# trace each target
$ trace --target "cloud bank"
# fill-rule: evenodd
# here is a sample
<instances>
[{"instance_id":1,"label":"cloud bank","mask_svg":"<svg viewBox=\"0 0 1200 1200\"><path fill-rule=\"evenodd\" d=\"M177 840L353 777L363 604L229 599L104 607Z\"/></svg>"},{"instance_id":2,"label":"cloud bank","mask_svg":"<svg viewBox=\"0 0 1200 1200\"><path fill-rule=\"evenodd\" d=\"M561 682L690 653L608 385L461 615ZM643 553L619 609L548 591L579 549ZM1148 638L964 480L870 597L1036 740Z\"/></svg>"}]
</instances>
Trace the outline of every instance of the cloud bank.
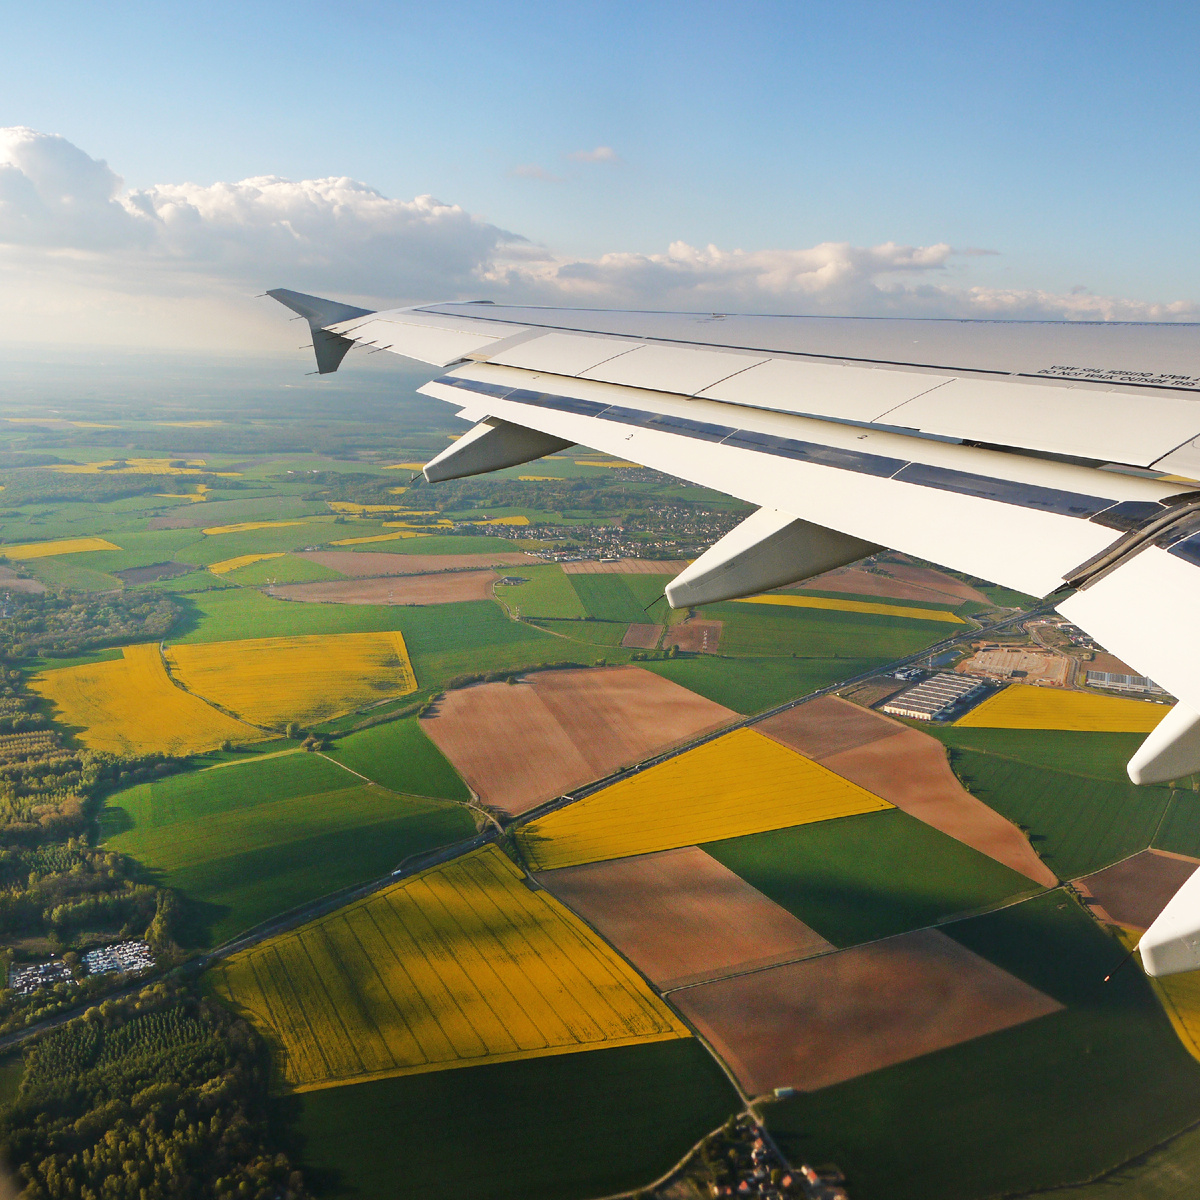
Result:
<instances>
[{"instance_id":1,"label":"cloud bank","mask_svg":"<svg viewBox=\"0 0 1200 1200\"><path fill-rule=\"evenodd\" d=\"M660 254L614 251L595 258L571 258L429 195L395 201L362 182L345 177L295 181L269 176L205 185L178 182L129 191L111 168L61 137L19 128L0 129L0 263L9 279L0 310L9 337L199 345L226 338L231 346L257 344L269 318L246 298L272 285L337 295L379 305L467 297L501 302L728 311L1141 320L1197 319L1200 309L1191 303L1151 304L1075 291L1068 294L965 285L963 270L975 250L887 243L867 248L834 241L810 247L747 251L675 242ZM582 161L615 162L615 152L604 146L574 156Z\"/></svg>"}]
</instances>

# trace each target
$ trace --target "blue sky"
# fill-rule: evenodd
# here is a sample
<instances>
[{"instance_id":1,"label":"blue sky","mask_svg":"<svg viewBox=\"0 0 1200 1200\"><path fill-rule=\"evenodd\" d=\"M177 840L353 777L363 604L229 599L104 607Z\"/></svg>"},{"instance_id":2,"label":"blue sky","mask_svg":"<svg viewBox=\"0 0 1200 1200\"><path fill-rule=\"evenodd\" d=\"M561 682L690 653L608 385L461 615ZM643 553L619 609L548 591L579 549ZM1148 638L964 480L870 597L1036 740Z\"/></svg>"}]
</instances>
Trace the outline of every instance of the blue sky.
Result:
<instances>
[{"instance_id":1,"label":"blue sky","mask_svg":"<svg viewBox=\"0 0 1200 1200\"><path fill-rule=\"evenodd\" d=\"M0 124L60 135L90 158L105 160L130 191L188 183L205 187L269 174L297 181L346 176L399 201L429 193L485 224L523 236L564 264L615 255L662 256L673 243L769 256L831 243L867 248L890 244L995 252L946 256L922 269L937 287L1070 296L1073 288L1145 304L1200 301L1197 273L1197 72L1200 8L1183 4L643 3L281 4L7 4L3 11L9 52L0 82ZM554 301L549 278L476 270L479 286L461 264L447 273L443 295L473 292ZM739 283L729 295L754 307L805 310L815 293ZM595 302L637 300L639 263L629 258L593 286ZM376 296L387 282L298 269L291 281ZM395 297L417 299L439 284L432 259L429 273L408 277L397 264ZM874 295L835 290L821 303L871 307ZM677 282L645 289L647 304L688 295ZM1007 315L1058 314L1053 303L1026 299ZM597 162L570 157L600 147L613 153ZM286 269L288 261L267 257L260 267Z\"/></svg>"}]
</instances>

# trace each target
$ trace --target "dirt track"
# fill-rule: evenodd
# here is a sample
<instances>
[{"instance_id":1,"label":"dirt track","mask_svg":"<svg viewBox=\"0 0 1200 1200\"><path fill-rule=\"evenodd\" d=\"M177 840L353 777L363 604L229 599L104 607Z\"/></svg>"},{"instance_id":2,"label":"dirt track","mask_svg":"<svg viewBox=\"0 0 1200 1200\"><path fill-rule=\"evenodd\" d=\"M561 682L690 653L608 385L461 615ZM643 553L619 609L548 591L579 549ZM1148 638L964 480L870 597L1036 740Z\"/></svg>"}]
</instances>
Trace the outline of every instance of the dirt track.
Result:
<instances>
[{"instance_id":1,"label":"dirt track","mask_svg":"<svg viewBox=\"0 0 1200 1200\"><path fill-rule=\"evenodd\" d=\"M1049 888L1058 881L1019 829L964 789L949 766L944 748L935 738L835 697L823 697L760 723L755 728L806 755L927 824Z\"/></svg>"},{"instance_id":2,"label":"dirt track","mask_svg":"<svg viewBox=\"0 0 1200 1200\"><path fill-rule=\"evenodd\" d=\"M717 620L702 620L688 619L680 624L670 627L663 641L664 649L674 645L685 651L715 652L719 648L724 622Z\"/></svg>"},{"instance_id":3,"label":"dirt track","mask_svg":"<svg viewBox=\"0 0 1200 1200\"><path fill-rule=\"evenodd\" d=\"M301 602L385 605L420 605L449 603L490 598L492 585L499 578L493 570L467 572L452 572L413 576L391 576L342 581L327 581L277 586L270 593L277 598Z\"/></svg>"},{"instance_id":4,"label":"dirt track","mask_svg":"<svg viewBox=\"0 0 1200 1200\"><path fill-rule=\"evenodd\" d=\"M1098 903L1092 907L1097 916L1142 930L1147 929L1177 891L1192 875L1198 864L1193 860L1148 849L1078 881L1077 886L1084 895L1095 899Z\"/></svg>"},{"instance_id":5,"label":"dirt track","mask_svg":"<svg viewBox=\"0 0 1200 1200\"><path fill-rule=\"evenodd\" d=\"M802 958L834 948L825 939L696 846L544 872L536 878L553 894L588 921L662 990Z\"/></svg>"},{"instance_id":6,"label":"dirt track","mask_svg":"<svg viewBox=\"0 0 1200 1200\"><path fill-rule=\"evenodd\" d=\"M921 930L832 954L675 992L670 999L709 1038L749 1093L758 1095L780 1085L813 1091L1060 1010L1062 1005L935 930Z\"/></svg>"},{"instance_id":7,"label":"dirt track","mask_svg":"<svg viewBox=\"0 0 1200 1200\"><path fill-rule=\"evenodd\" d=\"M636 666L619 668L534 672L518 685L487 684L451 691L438 705L435 713L422 719L422 727L486 803L513 815L697 734L738 719L737 714Z\"/></svg>"},{"instance_id":8,"label":"dirt track","mask_svg":"<svg viewBox=\"0 0 1200 1200\"><path fill-rule=\"evenodd\" d=\"M312 551L298 555L351 577L389 576L419 574L456 569L535 564L543 561L525 552L500 552L485 554L441 555L399 554L375 552L329 551Z\"/></svg>"}]
</instances>

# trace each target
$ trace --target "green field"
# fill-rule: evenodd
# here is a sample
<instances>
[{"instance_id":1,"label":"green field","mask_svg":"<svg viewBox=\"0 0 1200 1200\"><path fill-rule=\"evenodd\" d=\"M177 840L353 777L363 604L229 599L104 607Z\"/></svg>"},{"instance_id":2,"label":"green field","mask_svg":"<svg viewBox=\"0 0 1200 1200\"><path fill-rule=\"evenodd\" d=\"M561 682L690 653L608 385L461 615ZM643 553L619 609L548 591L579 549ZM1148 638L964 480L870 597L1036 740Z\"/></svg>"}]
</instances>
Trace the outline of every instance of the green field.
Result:
<instances>
[{"instance_id":1,"label":"green field","mask_svg":"<svg viewBox=\"0 0 1200 1200\"><path fill-rule=\"evenodd\" d=\"M168 639L171 643L203 643L254 638L357 632L380 632L404 628L407 639L404 615L424 610L368 605L307 604L278 600L251 589L225 587L179 599L185 614ZM453 605L444 608L460 608L465 606Z\"/></svg>"},{"instance_id":2,"label":"green field","mask_svg":"<svg viewBox=\"0 0 1200 1200\"><path fill-rule=\"evenodd\" d=\"M724 621L720 647L721 654L763 656L799 654L808 657L876 657L888 661L910 655L963 629L940 622L912 620L857 613L763 605L724 603L704 607L702 617Z\"/></svg>"},{"instance_id":3,"label":"green field","mask_svg":"<svg viewBox=\"0 0 1200 1200\"><path fill-rule=\"evenodd\" d=\"M877 659L856 659L726 658L714 655L699 655L641 663L645 668L742 714L752 715L883 665Z\"/></svg>"},{"instance_id":4,"label":"green field","mask_svg":"<svg viewBox=\"0 0 1200 1200\"><path fill-rule=\"evenodd\" d=\"M339 738L327 753L332 758L373 781L393 791L412 795L438 797L455 800L470 800L470 793L446 759L422 730L419 719L414 716L374 726Z\"/></svg>"},{"instance_id":5,"label":"green field","mask_svg":"<svg viewBox=\"0 0 1200 1200\"><path fill-rule=\"evenodd\" d=\"M644 1186L669 1169L697 1140L741 1108L740 1099L697 1040L686 1039L428 1073L306 1093L298 1097L306 1179L320 1197L389 1200L421 1196L460 1200L583 1200Z\"/></svg>"},{"instance_id":6,"label":"green field","mask_svg":"<svg viewBox=\"0 0 1200 1200\"><path fill-rule=\"evenodd\" d=\"M976 751L1018 761L1032 766L1094 778L1117 780L1127 779L1126 764L1144 738L1145 734L958 727L930 723L927 730L949 747Z\"/></svg>"},{"instance_id":7,"label":"green field","mask_svg":"<svg viewBox=\"0 0 1200 1200\"><path fill-rule=\"evenodd\" d=\"M82 592L102 592L120 590L125 586L119 578L96 570L85 565L83 561L71 561L71 559L86 560L91 554L85 553L79 555L59 558L49 557L30 560L22 564L30 574L51 588L58 590L64 589Z\"/></svg>"},{"instance_id":8,"label":"green field","mask_svg":"<svg viewBox=\"0 0 1200 1200\"><path fill-rule=\"evenodd\" d=\"M286 554L282 557L260 561L228 572L223 578L240 586L258 586L269 582L286 583L313 582L331 580L340 580L346 578L343 574L319 563L291 554Z\"/></svg>"},{"instance_id":9,"label":"green field","mask_svg":"<svg viewBox=\"0 0 1200 1200\"><path fill-rule=\"evenodd\" d=\"M911 930L1040 890L1035 882L897 809L814 823L707 844L702 849L836 945L844 947Z\"/></svg>"},{"instance_id":10,"label":"green field","mask_svg":"<svg viewBox=\"0 0 1200 1200\"><path fill-rule=\"evenodd\" d=\"M1100 779L1050 770L971 750L954 750L951 757L952 766L969 791L1029 833L1032 845L1060 879L1076 879L1150 846L1167 808L1171 793L1164 787L1137 787L1125 779Z\"/></svg>"},{"instance_id":11,"label":"green field","mask_svg":"<svg viewBox=\"0 0 1200 1200\"><path fill-rule=\"evenodd\" d=\"M199 542L184 547L175 555L178 561L202 566L246 555L293 551L309 546L320 546L337 536L342 527L333 525L333 516L295 518L303 523L206 536Z\"/></svg>"},{"instance_id":12,"label":"green field","mask_svg":"<svg viewBox=\"0 0 1200 1200\"><path fill-rule=\"evenodd\" d=\"M496 596L512 608L519 608L522 617L577 618L588 615L569 579L557 563L543 566L501 568L501 574L507 573L527 581L516 585L496 585Z\"/></svg>"},{"instance_id":13,"label":"green field","mask_svg":"<svg viewBox=\"0 0 1200 1200\"><path fill-rule=\"evenodd\" d=\"M389 542L371 543L354 546L330 547L337 550L410 555L457 555L489 553L515 553L538 546L537 542L515 541L493 536L475 535L440 535L434 534L411 538L404 538ZM343 532L328 535L338 539L359 536L359 523L336 527ZM385 534L398 532L381 526L378 532ZM364 526L361 532L364 537L373 531ZM516 567L513 572L520 573Z\"/></svg>"},{"instance_id":14,"label":"green field","mask_svg":"<svg viewBox=\"0 0 1200 1200\"><path fill-rule=\"evenodd\" d=\"M1069 1006L1064 1011L771 1107L768 1122L784 1150L811 1161L835 1161L845 1170L853 1200L979 1200L1091 1178L1132 1158L1200 1118L1200 1067L1181 1046L1140 970L1125 968L1103 983L1122 955L1120 946L1062 892L1054 891L1019 905L944 928L955 939ZM1138 1196L1117 1189L1114 1196Z\"/></svg>"},{"instance_id":15,"label":"green field","mask_svg":"<svg viewBox=\"0 0 1200 1200\"><path fill-rule=\"evenodd\" d=\"M625 622L612 622L593 620L557 620L541 619L536 621L536 625L585 646L615 648L619 647L629 628L629 624Z\"/></svg>"},{"instance_id":16,"label":"green field","mask_svg":"<svg viewBox=\"0 0 1200 1200\"><path fill-rule=\"evenodd\" d=\"M1171 792L1171 799L1166 813L1153 841L1153 846L1159 849L1200 858L1200 795L1189 789L1179 789Z\"/></svg>"},{"instance_id":17,"label":"green field","mask_svg":"<svg viewBox=\"0 0 1200 1200\"><path fill-rule=\"evenodd\" d=\"M191 941L213 946L270 917L351 884L381 875L409 855L471 836L475 826L468 809L440 801L400 795L365 783L322 757L302 753L224 766L140 785L110 797L98 818L103 844L137 859L167 886L178 888L191 903Z\"/></svg>"},{"instance_id":18,"label":"green field","mask_svg":"<svg viewBox=\"0 0 1200 1200\"><path fill-rule=\"evenodd\" d=\"M617 574L573 574L566 577L587 613L598 620L629 623L649 621L643 610L644 601L640 603L624 576Z\"/></svg>"}]
</instances>

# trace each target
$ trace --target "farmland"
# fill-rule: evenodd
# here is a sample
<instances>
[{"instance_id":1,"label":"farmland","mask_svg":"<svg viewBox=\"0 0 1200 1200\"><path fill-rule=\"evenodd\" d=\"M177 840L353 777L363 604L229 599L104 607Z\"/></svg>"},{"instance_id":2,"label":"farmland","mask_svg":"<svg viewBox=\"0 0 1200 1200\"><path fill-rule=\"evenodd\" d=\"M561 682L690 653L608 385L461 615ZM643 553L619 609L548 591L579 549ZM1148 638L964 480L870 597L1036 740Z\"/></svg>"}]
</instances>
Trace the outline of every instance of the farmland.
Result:
<instances>
[{"instance_id":1,"label":"farmland","mask_svg":"<svg viewBox=\"0 0 1200 1200\"><path fill-rule=\"evenodd\" d=\"M983 728L1069 730L1113 733L1128 732L1149 733L1168 712L1167 706L1134 700L1016 684L1009 686L987 699L958 720L955 727L964 729Z\"/></svg>"},{"instance_id":2,"label":"farmland","mask_svg":"<svg viewBox=\"0 0 1200 1200\"><path fill-rule=\"evenodd\" d=\"M111 796L99 819L105 846L132 855L192 901L190 939L203 944L216 944L266 918L346 886L380 875L410 854L468 837L475 831L471 815L459 806L408 796L368 785L324 758L301 753L233 764L135 787Z\"/></svg>"},{"instance_id":3,"label":"farmland","mask_svg":"<svg viewBox=\"0 0 1200 1200\"><path fill-rule=\"evenodd\" d=\"M672 848L889 808L888 803L752 730L741 729L660 763L520 828L518 835L523 852L537 869L544 870Z\"/></svg>"},{"instance_id":4,"label":"farmland","mask_svg":"<svg viewBox=\"0 0 1200 1200\"><path fill-rule=\"evenodd\" d=\"M121 548L106 540L93 537L11 545L4 545L1 550L4 556L13 560L22 561L60 555L66 555L96 551L115 551Z\"/></svg>"},{"instance_id":5,"label":"farmland","mask_svg":"<svg viewBox=\"0 0 1200 1200\"><path fill-rule=\"evenodd\" d=\"M52 703L59 720L80 730L79 739L91 749L133 754L155 751L182 755L213 749L225 741L247 742L263 738L259 730L220 712L175 686L167 675L157 644L126 647L120 659L43 672L32 679L30 688Z\"/></svg>"},{"instance_id":6,"label":"farmland","mask_svg":"<svg viewBox=\"0 0 1200 1200\"><path fill-rule=\"evenodd\" d=\"M1123 949L1059 891L1019 905L944 927L943 933L1067 1006L1065 1011L786 1102L772 1108L768 1124L786 1151L801 1152L816 1160L833 1159L854 1179L857 1200L977 1200L1090 1178L1143 1152L1200 1117L1200 1069L1177 1040L1144 975L1127 968L1103 983Z\"/></svg>"},{"instance_id":7,"label":"farmland","mask_svg":"<svg viewBox=\"0 0 1200 1200\"><path fill-rule=\"evenodd\" d=\"M522 579L522 583L500 585L496 591L497 597L511 608L520 610L522 617L581 618L589 614L571 580L557 564L541 566L523 566L511 572L512 576Z\"/></svg>"},{"instance_id":8,"label":"farmland","mask_svg":"<svg viewBox=\"0 0 1200 1200\"><path fill-rule=\"evenodd\" d=\"M1037 890L1029 879L898 810L893 810L786 828L705 844L703 848L713 857L840 948L896 934L999 903Z\"/></svg>"},{"instance_id":9,"label":"farmland","mask_svg":"<svg viewBox=\"0 0 1200 1200\"><path fill-rule=\"evenodd\" d=\"M527 1059L461 1070L398 1077L301 1094L299 1127L306 1144L306 1162L334 1180L326 1194L333 1200L370 1196L376 1200L402 1200L413 1195L434 1194L453 1200L582 1200L644 1185L670 1168L698 1139L740 1108L740 1100L718 1067L695 1039L679 1039L594 1052ZM397 1171L398 1144L402 1146L403 1169Z\"/></svg>"},{"instance_id":10,"label":"farmland","mask_svg":"<svg viewBox=\"0 0 1200 1200\"><path fill-rule=\"evenodd\" d=\"M308 725L382 699L409 694L417 687L402 635L397 631L386 633L355 633L269 638L175 646L165 655L171 671L187 690L257 725L279 728L294 720Z\"/></svg>"},{"instance_id":11,"label":"farmland","mask_svg":"<svg viewBox=\"0 0 1200 1200\"><path fill-rule=\"evenodd\" d=\"M593 575L573 574L566 577L588 615L600 620L630 623L644 619L643 604L639 603L624 576L615 574L597 574Z\"/></svg>"},{"instance_id":12,"label":"farmland","mask_svg":"<svg viewBox=\"0 0 1200 1200\"><path fill-rule=\"evenodd\" d=\"M426 735L416 716L380 724L340 737L327 752L328 756L373 781L393 791L416 795L461 800L469 799L469 792L444 756Z\"/></svg>"},{"instance_id":13,"label":"farmland","mask_svg":"<svg viewBox=\"0 0 1200 1200\"><path fill-rule=\"evenodd\" d=\"M779 593L744 598L737 603L770 605L852 613L954 624L963 624L963 619L943 609L920 608L895 604L865 602L846 599Z\"/></svg>"},{"instance_id":14,"label":"farmland","mask_svg":"<svg viewBox=\"0 0 1200 1200\"><path fill-rule=\"evenodd\" d=\"M687 1037L689 1032L616 955L554 899L523 887L520 872L492 846L406 880L316 921L225 960L213 969L213 988L253 1018L273 1039L282 1076L290 1088L303 1091L351 1081Z\"/></svg>"}]
</instances>

